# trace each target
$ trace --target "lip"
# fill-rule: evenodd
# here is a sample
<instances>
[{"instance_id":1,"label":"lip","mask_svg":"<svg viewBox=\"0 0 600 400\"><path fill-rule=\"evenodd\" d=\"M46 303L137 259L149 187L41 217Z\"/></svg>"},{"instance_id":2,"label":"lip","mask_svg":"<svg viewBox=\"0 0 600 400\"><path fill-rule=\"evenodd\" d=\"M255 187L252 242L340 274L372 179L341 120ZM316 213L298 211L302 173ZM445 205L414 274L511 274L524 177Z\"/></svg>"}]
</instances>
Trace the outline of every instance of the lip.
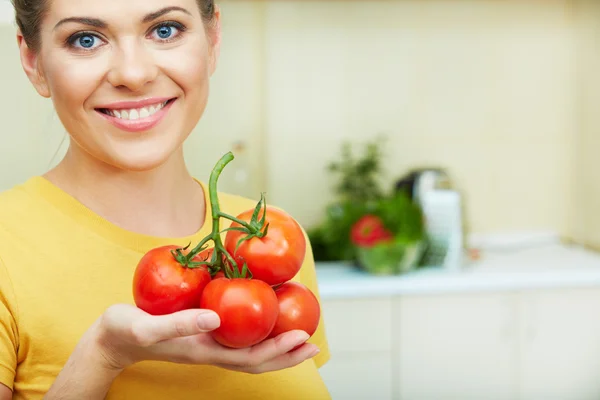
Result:
<instances>
[{"instance_id":1,"label":"lip","mask_svg":"<svg viewBox=\"0 0 600 400\"><path fill-rule=\"evenodd\" d=\"M123 101L116 102L99 105L94 108L98 109L111 109L113 110L141 108L143 107L157 104L162 103L175 98L176 97L153 97L139 100Z\"/></svg>"},{"instance_id":2,"label":"lip","mask_svg":"<svg viewBox=\"0 0 600 400\"><path fill-rule=\"evenodd\" d=\"M172 100L164 107L154 114L145 118L134 120L125 120L104 113L98 110L101 108L119 109L119 107L126 108L140 108L149 105L160 103L162 99L156 98L137 102L125 102L113 103L99 108L95 110L99 115L118 128L125 131L132 132L140 132L149 130L159 124L164 118L172 106L177 100L177 98L165 98L162 101ZM118 104L118 108L114 106Z\"/></svg>"}]
</instances>

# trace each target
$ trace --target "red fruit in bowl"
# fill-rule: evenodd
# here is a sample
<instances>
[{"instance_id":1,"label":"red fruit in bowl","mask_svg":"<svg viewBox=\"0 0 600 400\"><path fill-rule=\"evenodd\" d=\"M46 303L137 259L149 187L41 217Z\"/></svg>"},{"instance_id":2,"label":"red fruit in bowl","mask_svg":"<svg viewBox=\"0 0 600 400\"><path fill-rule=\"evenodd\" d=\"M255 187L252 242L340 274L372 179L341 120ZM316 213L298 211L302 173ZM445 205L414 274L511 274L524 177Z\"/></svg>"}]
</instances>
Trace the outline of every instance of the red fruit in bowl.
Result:
<instances>
[{"instance_id":1,"label":"red fruit in bowl","mask_svg":"<svg viewBox=\"0 0 600 400\"><path fill-rule=\"evenodd\" d=\"M351 235L351 240L354 245L361 247L371 247L382 242L393 240L393 235L385 226L381 218L375 215L367 214L359 219L352 227L350 235Z\"/></svg>"}]
</instances>

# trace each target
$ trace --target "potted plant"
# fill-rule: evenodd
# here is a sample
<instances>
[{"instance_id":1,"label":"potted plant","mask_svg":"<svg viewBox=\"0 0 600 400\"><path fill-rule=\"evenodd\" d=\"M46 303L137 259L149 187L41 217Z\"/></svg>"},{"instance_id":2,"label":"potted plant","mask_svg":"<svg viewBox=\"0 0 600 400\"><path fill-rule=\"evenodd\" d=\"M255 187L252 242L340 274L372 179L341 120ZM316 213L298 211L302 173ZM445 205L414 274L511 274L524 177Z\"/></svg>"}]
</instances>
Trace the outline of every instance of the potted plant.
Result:
<instances>
[{"instance_id":1,"label":"potted plant","mask_svg":"<svg viewBox=\"0 0 600 400\"><path fill-rule=\"evenodd\" d=\"M392 188L386 191L383 184L382 149L385 137L366 143L363 155L354 156L350 143L346 142L342 144L341 159L328 165L328 172L338 178L335 187L336 199L327 206L322 222L308 231L316 261L329 261L347 261L373 274L396 274L405 272L417 266L423 249L424 235L423 217L420 207L404 193L396 191Z\"/></svg>"}]
</instances>

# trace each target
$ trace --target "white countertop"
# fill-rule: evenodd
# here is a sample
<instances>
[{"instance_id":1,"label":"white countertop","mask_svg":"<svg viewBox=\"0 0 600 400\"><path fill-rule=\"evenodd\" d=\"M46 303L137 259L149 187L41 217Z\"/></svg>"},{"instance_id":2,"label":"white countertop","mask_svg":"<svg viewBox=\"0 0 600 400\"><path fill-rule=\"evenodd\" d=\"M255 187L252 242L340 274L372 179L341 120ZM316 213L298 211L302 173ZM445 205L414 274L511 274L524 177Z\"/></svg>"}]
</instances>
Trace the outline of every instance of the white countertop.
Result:
<instances>
[{"instance_id":1,"label":"white countertop","mask_svg":"<svg viewBox=\"0 0 600 400\"><path fill-rule=\"evenodd\" d=\"M340 263L317 263L317 274L321 299L329 299L431 294L476 292L481 291L508 291L593 286L600 286L600 254L575 247L558 244L543 244L521 249L508 249L483 252L481 260L470 264L457 272L435 267L420 269L404 275L394 276L374 276L359 270L351 265Z\"/></svg>"}]
</instances>

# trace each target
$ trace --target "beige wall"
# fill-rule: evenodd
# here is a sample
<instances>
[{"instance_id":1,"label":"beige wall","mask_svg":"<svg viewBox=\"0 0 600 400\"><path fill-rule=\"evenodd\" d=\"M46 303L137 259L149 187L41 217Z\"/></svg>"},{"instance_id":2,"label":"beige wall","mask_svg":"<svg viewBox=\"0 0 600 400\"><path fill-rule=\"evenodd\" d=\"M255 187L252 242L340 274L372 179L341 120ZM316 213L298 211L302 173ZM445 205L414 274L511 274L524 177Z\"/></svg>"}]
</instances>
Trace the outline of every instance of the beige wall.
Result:
<instances>
[{"instance_id":1,"label":"beige wall","mask_svg":"<svg viewBox=\"0 0 600 400\"><path fill-rule=\"evenodd\" d=\"M598 156L600 152L600 114L597 109L600 102L600 80L598 76L600 69L600 46L598 39L600 32L600 2L593 0L578 0L576 9L579 21L578 30L578 43L579 65L578 69L579 133L575 149L576 169L573 178L575 190L573 234L576 240L599 250L600 248L600 160Z\"/></svg>"},{"instance_id":2,"label":"beige wall","mask_svg":"<svg viewBox=\"0 0 600 400\"><path fill-rule=\"evenodd\" d=\"M390 135L387 164L391 177L399 176L409 167L430 163L447 167L466 196L468 216L472 231L550 229L570 234L575 147L580 122L576 54L579 23L570 0L525 1L473 0L421 1L317 1L255 2L230 0L222 2L224 25L222 56L206 115L186 148L193 173L206 180L212 164L240 138L249 145L247 162L253 178L246 189L237 188L233 179L234 162L224 176L221 188L245 194L268 190L269 200L291 211L305 226L317 222L326 203L331 200L330 183L323 168L336 156L342 139L364 141L381 132ZM12 29L4 27L0 43L8 61L2 63L5 94L2 115L6 127L0 138L0 189L45 169L64 135L48 103L37 99L19 69Z\"/></svg>"},{"instance_id":3,"label":"beige wall","mask_svg":"<svg viewBox=\"0 0 600 400\"><path fill-rule=\"evenodd\" d=\"M294 211L306 223L314 223L328 198L322 194L328 183L322 167L337 153L337 147L344 138L361 139L383 131L391 136L388 171L398 176L411 166L431 163L447 167L467 196L469 221L473 230L551 229L567 232L573 137L576 128L575 95L574 20L568 3L564 1L405 1L354 2L272 2L267 13L267 131L270 166L268 177L271 199Z\"/></svg>"}]
</instances>

